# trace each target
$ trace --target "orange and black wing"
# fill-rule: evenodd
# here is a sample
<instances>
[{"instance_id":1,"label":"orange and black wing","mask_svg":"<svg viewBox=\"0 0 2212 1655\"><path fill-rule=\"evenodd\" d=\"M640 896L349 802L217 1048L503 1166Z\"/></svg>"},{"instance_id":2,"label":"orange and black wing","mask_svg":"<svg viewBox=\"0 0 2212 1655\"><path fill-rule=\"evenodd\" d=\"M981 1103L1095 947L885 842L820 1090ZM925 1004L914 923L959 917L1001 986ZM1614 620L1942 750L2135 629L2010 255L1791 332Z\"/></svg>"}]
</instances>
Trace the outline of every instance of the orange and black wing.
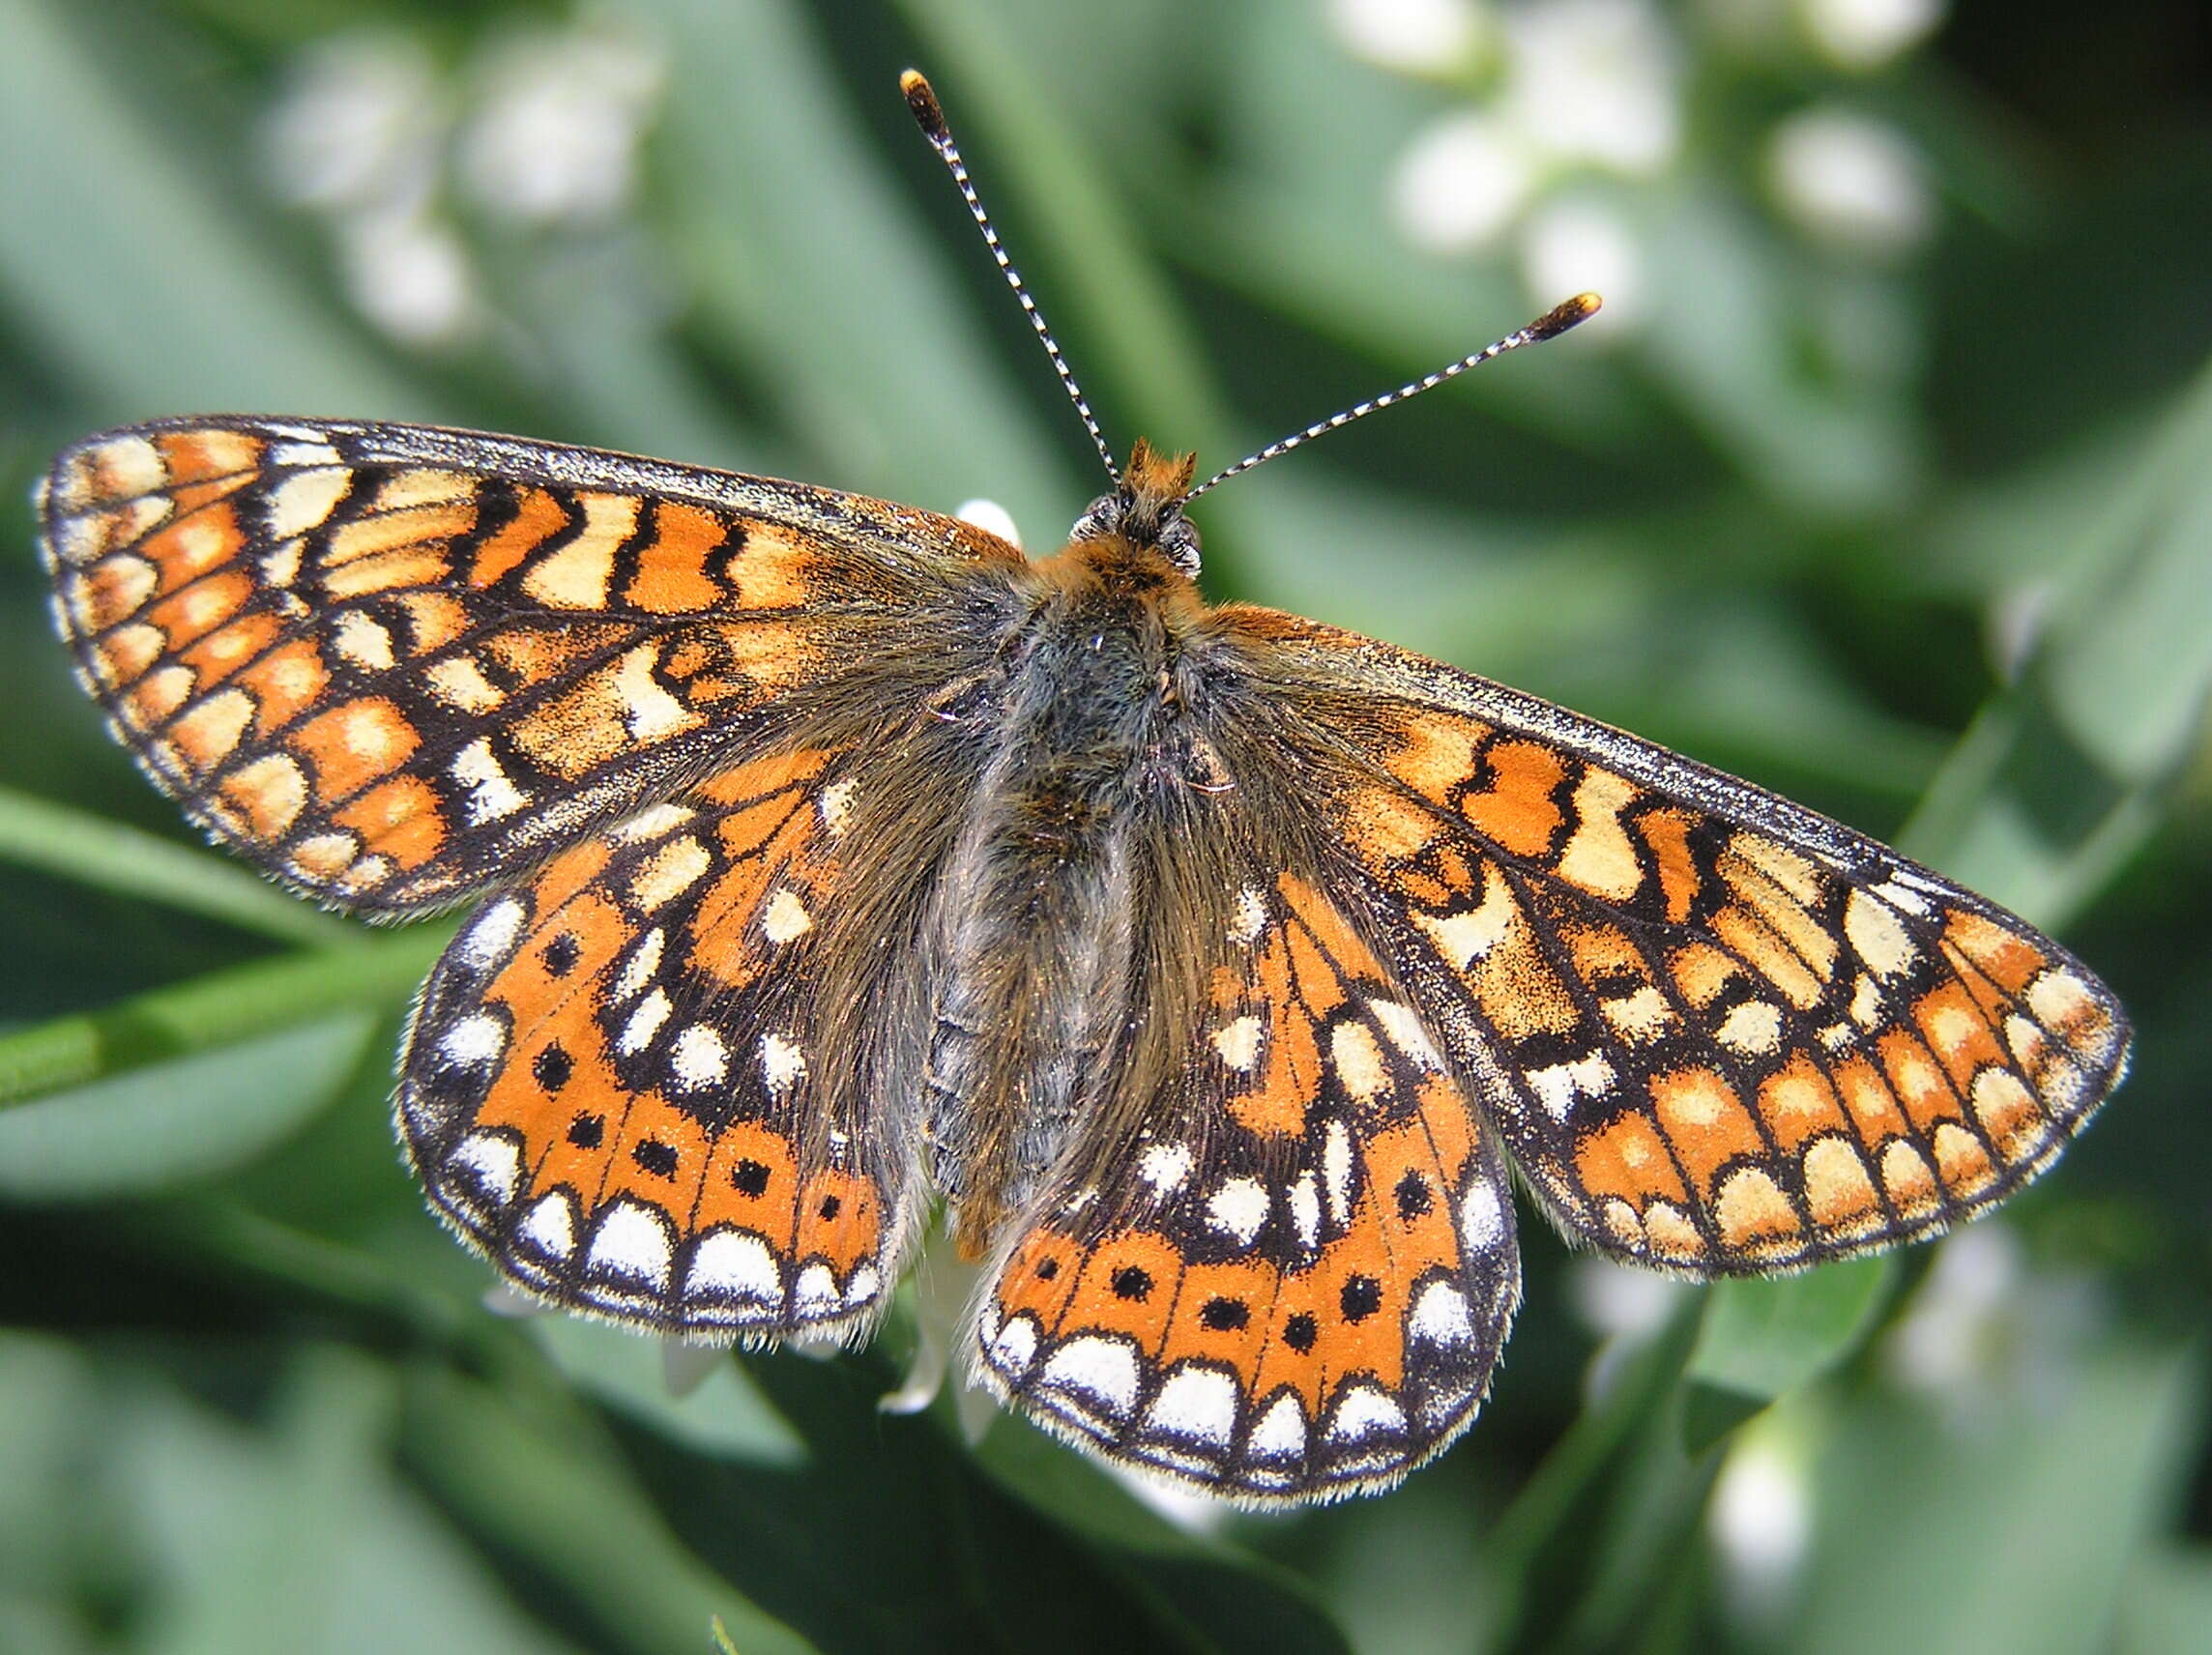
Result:
<instances>
[{"instance_id":1,"label":"orange and black wing","mask_svg":"<svg viewBox=\"0 0 2212 1655\"><path fill-rule=\"evenodd\" d=\"M1476 1413L1518 1302L1519 1267L1508 1182L1500 1148L1451 1074L1430 1030L1367 943L1313 879L1257 863L1221 890L1201 892L1174 946L1203 965L1196 1016L1178 1028L1146 1017L1143 1037L1167 1043L1154 1090L1099 1102L1095 1118L1118 1129L1077 1148L1008 1231L977 1311L972 1355L987 1385L1054 1432L1109 1460L1181 1479L1253 1505L1319 1501L1388 1485L1448 1444Z\"/></svg>"},{"instance_id":2,"label":"orange and black wing","mask_svg":"<svg viewBox=\"0 0 2212 1655\"><path fill-rule=\"evenodd\" d=\"M2054 943L1994 905L1830 820L1588 719L1403 652L1300 621L1245 610L1240 624L1313 735L1316 772L1333 777L1324 810L1357 863L1343 895L1372 914L1410 992L1546 1206L1568 1233L1620 1258L1698 1275L1772 1270L1868 1252L1935 1233L1997 1202L2048 1165L2121 1078L2129 1029L2110 991Z\"/></svg>"},{"instance_id":3,"label":"orange and black wing","mask_svg":"<svg viewBox=\"0 0 2212 1655\"><path fill-rule=\"evenodd\" d=\"M898 1271L915 1212L910 1129L890 1099L842 1081L870 1013L865 991L837 961L855 938L901 924L898 915L870 910L852 831L864 785L848 754L805 750L744 763L558 855L528 881L494 895L458 935L429 977L406 1043L396 1110L407 1149L437 1210L514 1284L561 1305L690 1337L856 1336L870 1325Z\"/></svg>"},{"instance_id":4,"label":"orange and black wing","mask_svg":"<svg viewBox=\"0 0 2212 1655\"><path fill-rule=\"evenodd\" d=\"M574 449L415 426L224 418L154 422L87 439L61 455L39 494L57 618L84 682L146 770L215 836L309 895L369 913L401 914L460 899L511 866L542 860L596 827L747 755L856 663L889 657L886 634L908 638L949 582L1019 560L1013 548L954 520L823 490Z\"/></svg>"}]
</instances>

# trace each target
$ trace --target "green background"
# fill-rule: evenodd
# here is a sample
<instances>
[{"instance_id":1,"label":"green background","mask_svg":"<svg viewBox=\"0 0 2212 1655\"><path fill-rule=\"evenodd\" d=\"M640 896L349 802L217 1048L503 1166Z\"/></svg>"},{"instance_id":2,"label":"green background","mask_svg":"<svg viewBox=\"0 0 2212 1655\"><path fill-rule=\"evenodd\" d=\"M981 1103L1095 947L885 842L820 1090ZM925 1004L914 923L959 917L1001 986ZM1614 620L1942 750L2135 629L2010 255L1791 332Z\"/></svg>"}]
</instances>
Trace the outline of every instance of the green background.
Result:
<instances>
[{"instance_id":1,"label":"green background","mask_svg":"<svg viewBox=\"0 0 2212 1655\"><path fill-rule=\"evenodd\" d=\"M0 1650L699 1650L718 1613L742 1651L1038 1647L2147 1651L2212 1647L2206 1342L2212 1260L2212 822L2204 711L2212 671L2212 131L2201 19L2193 4L1965 1L1927 45L1853 73L1783 25L1756 51L1722 44L1719 1L1662 13L1678 44L1681 147L1649 177L1559 168L1546 189L1591 189L1643 248L1637 314L1500 363L1238 482L1200 507L1211 588L1378 633L1629 726L1882 835L2062 934L2130 1004L2139 1031L2133 1078L2051 1178L1959 1242L1774 1284L1656 1291L1579 1261L1529 1216L1527 1306L1486 1417L1396 1495L1288 1519L1166 1515L1011 1420L970 1448L950 1398L913 1419L878 1413L914 1336L905 1308L866 1355L742 1355L677 1401L648 1343L579 1322L489 1315L484 1273L427 1218L393 1149L385 1106L399 1018L445 928L369 933L283 898L196 841L102 733L49 635L27 508L0 508ZM1004 229L1113 435L1199 448L1208 468L1500 334L1565 294L1524 291L1512 260L1413 250L1388 212L1392 166L1428 124L1496 96L1482 69L1421 78L1357 60L1311 4L641 0L589 14L657 62L632 196L597 221L522 222L470 197L445 156L420 203L469 261L478 325L444 342L398 342L350 304L339 218L276 199L262 164L270 111L330 39L415 49L460 123L502 44L577 24L568 8L324 0L0 0L0 500L21 503L54 449L102 424L213 409L440 420L789 476L946 509L983 494L1046 544L1099 486L1080 431L894 91L902 66L929 69ZM1880 259L1807 237L1775 203L1760 158L1791 111L1838 102L1884 121L1921 155L1933 233Z\"/></svg>"}]
</instances>

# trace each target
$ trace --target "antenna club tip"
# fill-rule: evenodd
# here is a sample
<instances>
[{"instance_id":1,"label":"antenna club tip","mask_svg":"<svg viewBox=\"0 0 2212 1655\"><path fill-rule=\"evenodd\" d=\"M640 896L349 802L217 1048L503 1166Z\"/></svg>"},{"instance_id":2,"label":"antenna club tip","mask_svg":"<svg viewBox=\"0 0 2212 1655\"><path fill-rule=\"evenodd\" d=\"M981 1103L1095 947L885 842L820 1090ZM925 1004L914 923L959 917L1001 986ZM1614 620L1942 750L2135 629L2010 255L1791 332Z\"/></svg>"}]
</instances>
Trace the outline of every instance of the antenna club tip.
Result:
<instances>
[{"instance_id":1,"label":"antenna club tip","mask_svg":"<svg viewBox=\"0 0 2212 1655\"><path fill-rule=\"evenodd\" d=\"M927 137L934 143L941 144L949 140L949 130L941 104L927 78L918 70L907 69L899 77L900 88L914 117Z\"/></svg>"},{"instance_id":2,"label":"antenna club tip","mask_svg":"<svg viewBox=\"0 0 2212 1655\"><path fill-rule=\"evenodd\" d=\"M1528 331L1532 341L1543 341L1556 337L1587 320L1602 308L1602 298L1594 292L1584 292L1562 303L1533 323Z\"/></svg>"}]
</instances>

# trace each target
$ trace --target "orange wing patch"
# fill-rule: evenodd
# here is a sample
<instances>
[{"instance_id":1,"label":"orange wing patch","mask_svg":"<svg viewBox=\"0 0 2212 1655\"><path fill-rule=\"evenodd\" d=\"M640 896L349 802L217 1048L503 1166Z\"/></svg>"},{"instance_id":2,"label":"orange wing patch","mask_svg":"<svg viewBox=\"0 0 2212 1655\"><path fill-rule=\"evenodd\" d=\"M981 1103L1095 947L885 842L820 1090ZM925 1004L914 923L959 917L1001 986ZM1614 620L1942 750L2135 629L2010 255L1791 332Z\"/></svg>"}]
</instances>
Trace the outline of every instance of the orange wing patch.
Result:
<instances>
[{"instance_id":1,"label":"orange wing patch","mask_svg":"<svg viewBox=\"0 0 2212 1655\"><path fill-rule=\"evenodd\" d=\"M1072 1170L1016 1225L977 1321L975 1359L986 1381L1047 1427L1117 1459L1182 1476L1254 1504L1328 1497L1391 1482L1451 1441L1478 1408L1518 1294L1518 1264L1503 1164L1416 1016L1343 913L1311 883L1287 875L1233 897L1208 1014L1179 1079L1146 1118L1145 1136L1090 1186Z\"/></svg>"},{"instance_id":2,"label":"orange wing patch","mask_svg":"<svg viewBox=\"0 0 2212 1655\"><path fill-rule=\"evenodd\" d=\"M2048 1163L2118 1077L2126 1028L2110 996L2047 938L1848 830L1590 725L1584 738L1648 770L1671 766L1681 781L1614 768L1557 739L1516 736L1479 720L1416 710L1379 747L1377 780L1348 788L1338 801L1344 832L1378 882L1398 945L1445 969L1459 993L1428 1007L1459 1063L1478 1077L1513 1155L1567 1228L1616 1254L1694 1273L1746 1272L1845 1256L1925 1234L1989 1205Z\"/></svg>"},{"instance_id":3,"label":"orange wing patch","mask_svg":"<svg viewBox=\"0 0 2212 1655\"><path fill-rule=\"evenodd\" d=\"M819 1029L806 961L838 894L840 823L829 754L803 751L746 764L556 857L531 883L494 898L457 938L430 978L404 1060L398 1113L412 1157L441 1213L514 1280L563 1304L678 1333L843 1334L865 1328L879 1309L903 1234L904 1162L809 1083L808 1057Z\"/></svg>"}]
</instances>

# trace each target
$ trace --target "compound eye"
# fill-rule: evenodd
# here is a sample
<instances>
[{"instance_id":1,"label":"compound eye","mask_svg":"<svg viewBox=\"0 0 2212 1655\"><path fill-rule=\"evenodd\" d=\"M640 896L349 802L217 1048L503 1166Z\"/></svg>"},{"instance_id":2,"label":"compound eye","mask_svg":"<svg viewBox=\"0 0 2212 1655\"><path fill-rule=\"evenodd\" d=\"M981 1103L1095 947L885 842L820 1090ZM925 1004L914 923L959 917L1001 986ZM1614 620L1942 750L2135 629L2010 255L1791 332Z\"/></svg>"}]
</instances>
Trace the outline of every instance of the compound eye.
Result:
<instances>
[{"instance_id":1,"label":"compound eye","mask_svg":"<svg viewBox=\"0 0 2212 1655\"><path fill-rule=\"evenodd\" d=\"M1160 549L1180 572L1192 578L1198 577L1201 562L1201 540L1196 526L1179 517L1164 526L1158 540Z\"/></svg>"}]
</instances>

